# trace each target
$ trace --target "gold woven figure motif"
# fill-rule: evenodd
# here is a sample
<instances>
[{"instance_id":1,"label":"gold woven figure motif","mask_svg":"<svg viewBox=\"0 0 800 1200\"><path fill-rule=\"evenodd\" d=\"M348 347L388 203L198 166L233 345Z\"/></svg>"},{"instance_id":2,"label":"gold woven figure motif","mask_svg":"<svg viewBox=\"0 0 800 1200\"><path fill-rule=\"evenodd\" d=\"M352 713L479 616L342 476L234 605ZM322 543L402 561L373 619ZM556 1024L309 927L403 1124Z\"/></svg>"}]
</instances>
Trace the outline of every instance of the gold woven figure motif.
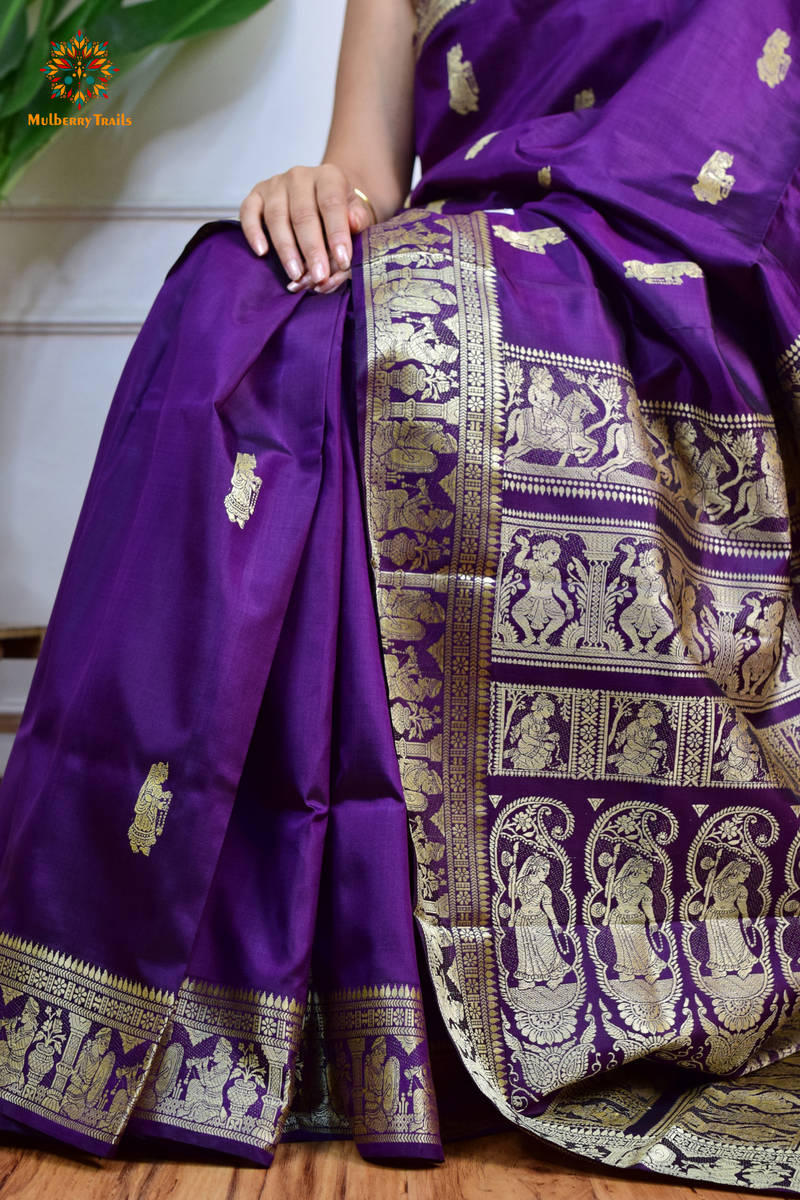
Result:
<instances>
[{"instance_id":1,"label":"gold woven figure motif","mask_svg":"<svg viewBox=\"0 0 800 1200\"><path fill-rule=\"evenodd\" d=\"M567 236L560 228L553 226L536 230L526 231L513 230L503 225L495 225L493 229L496 236L518 249L540 255L545 254L545 248L549 245L555 245L567 240Z\"/></svg>"},{"instance_id":2,"label":"gold woven figure motif","mask_svg":"<svg viewBox=\"0 0 800 1200\"><path fill-rule=\"evenodd\" d=\"M735 177L727 173L733 162L734 155L721 150L716 150L702 167L698 175L696 183L691 186L696 198L700 201L715 204L722 200L726 199L735 183Z\"/></svg>"},{"instance_id":3,"label":"gold woven figure motif","mask_svg":"<svg viewBox=\"0 0 800 1200\"><path fill-rule=\"evenodd\" d=\"M162 785L168 777L169 765L164 762L153 764L136 800L134 819L128 830L128 837L132 851L149 856L150 850L163 831L170 802L174 793L163 790Z\"/></svg>"},{"instance_id":4,"label":"gold woven figure motif","mask_svg":"<svg viewBox=\"0 0 800 1200\"><path fill-rule=\"evenodd\" d=\"M770 36L764 44L762 57L757 60L757 67L759 79L773 89L785 79L792 61L791 57L785 52L791 40L789 35L784 31L778 28Z\"/></svg>"},{"instance_id":5,"label":"gold woven figure motif","mask_svg":"<svg viewBox=\"0 0 800 1200\"><path fill-rule=\"evenodd\" d=\"M224 501L225 507L231 522L236 523L243 529L246 523L253 514L256 502L263 480L255 475L256 461L255 455L240 452L237 456L231 481L232 487Z\"/></svg>"},{"instance_id":6,"label":"gold woven figure motif","mask_svg":"<svg viewBox=\"0 0 800 1200\"><path fill-rule=\"evenodd\" d=\"M479 89L471 62L463 60L462 46L459 42L447 52L448 83L450 95L449 106L461 116L473 112L477 112L479 107Z\"/></svg>"}]
</instances>

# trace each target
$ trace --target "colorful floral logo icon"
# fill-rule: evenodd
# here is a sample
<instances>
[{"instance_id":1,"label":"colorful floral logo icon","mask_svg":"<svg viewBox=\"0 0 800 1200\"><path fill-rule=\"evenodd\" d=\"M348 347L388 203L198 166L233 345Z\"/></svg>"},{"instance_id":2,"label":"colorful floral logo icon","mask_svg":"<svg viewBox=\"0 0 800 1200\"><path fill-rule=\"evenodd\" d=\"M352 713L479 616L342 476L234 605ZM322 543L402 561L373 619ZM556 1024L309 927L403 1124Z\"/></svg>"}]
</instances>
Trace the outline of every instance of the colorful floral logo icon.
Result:
<instances>
[{"instance_id":1,"label":"colorful floral logo icon","mask_svg":"<svg viewBox=\"0 0 800 1200\"><path fill-rule=\"evenodd\" d=\"M52 89L51 99L59 98L70 100L81 108L83 104L100 96L108 98L105 89L113 74L118 68L113 66L108 55L107 43L92 42L79 31L69 42L51 43L52 51L46 67L40 69L46 73Z\"/></svg>"}]
</instances>

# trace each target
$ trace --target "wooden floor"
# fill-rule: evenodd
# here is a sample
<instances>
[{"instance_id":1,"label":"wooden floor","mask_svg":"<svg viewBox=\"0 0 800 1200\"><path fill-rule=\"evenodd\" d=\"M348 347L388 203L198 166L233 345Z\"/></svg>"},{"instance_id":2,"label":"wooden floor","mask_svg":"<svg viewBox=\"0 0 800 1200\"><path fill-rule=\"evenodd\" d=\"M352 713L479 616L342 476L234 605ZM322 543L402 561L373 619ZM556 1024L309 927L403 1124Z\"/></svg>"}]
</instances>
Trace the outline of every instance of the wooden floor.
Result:
<instances>
[{"instance_id":1,"label":"wooden floor","mask_svg":"<svg viewBox=\"0 0 800 1200\"><path fill-rule=\"evenodd\" d=\"M27 1148L7 1141L0 1143L0 1200L313 1200L518 1200L690 1200L721 1200L725 1197L757 1197L767 1193L742 1192L708 1185L683 1186L665 1177L595 1168L544 1147L519 1131L450 1145L444 1166L413 1169L375 1166L362 1161L351 1143L324 1143L281 1146L270 1171L257 1167L222 1165L199 1160L178 1162L130 1157L102 1162L77 1154L60 1154Z\"/></svg>"}]
</instances>

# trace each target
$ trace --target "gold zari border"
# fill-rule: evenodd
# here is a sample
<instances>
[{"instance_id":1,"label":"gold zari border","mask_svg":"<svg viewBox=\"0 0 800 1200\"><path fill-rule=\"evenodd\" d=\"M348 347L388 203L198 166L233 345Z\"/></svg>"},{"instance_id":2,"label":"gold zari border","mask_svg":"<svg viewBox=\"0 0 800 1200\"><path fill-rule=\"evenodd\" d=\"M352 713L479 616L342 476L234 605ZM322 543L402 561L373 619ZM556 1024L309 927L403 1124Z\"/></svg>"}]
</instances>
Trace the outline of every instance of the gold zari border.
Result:
<instances>
[{"instance_id":1,"label":"gold zari border","mask_svg":"<svg viewBox=\"0 0 800 1200\"><path fill-rule=\"evenodd\" d=\"M136 1120L155 1123L168 1129L185 1130L272 1152L283 1127L292 1090L294 1060L301 1034L304 1011L302 1003L253 991L219 988L198 980L187 980L180 989L175 1011L133 1115Z\"/></svg>"},{"instance_id":2,"label":"gold zari border","mask_svg":"<svg viewBox=\"0 0 800 1200\"><path fill-rule=\"evenodd\" d=\"M421 993L413 986L395 985L310 995L298 1071L299 1085L286 1128L327 1136L353 1136L360 1145L439 1145L439 1123L428 1055Z\"/></svg>"},{"instance_id":3,"label":"gold zari border","mask_svg":"<svg viewBox=\"0 0 800 1200\"><path fill-rule=\"evenodd\" d=\"M175 1002L173 995L112 975L98 967L77 960L45 946L0 933L0 989L2 993L5 1040L0 1043L0 1095L19 1108L110 1146L118 1142L147 1074Z\"/></svg>"}]
</instances>

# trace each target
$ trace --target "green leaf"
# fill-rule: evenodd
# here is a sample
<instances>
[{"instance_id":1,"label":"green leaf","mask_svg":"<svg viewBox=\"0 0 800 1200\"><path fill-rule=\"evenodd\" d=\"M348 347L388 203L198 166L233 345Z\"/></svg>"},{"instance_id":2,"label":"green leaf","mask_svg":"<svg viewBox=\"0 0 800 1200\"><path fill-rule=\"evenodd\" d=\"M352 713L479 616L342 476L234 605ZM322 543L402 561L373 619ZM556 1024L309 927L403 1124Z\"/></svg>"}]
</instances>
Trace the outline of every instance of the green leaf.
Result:
<instances>
[{"instance_id":1,"label":"green leaf","mask_svg":"<svg viewBox=\"0 0 800 1200\"><path fill-rule=\"evenodd\" d=\"M195 36L227 27L248 17L265 6L265 0L221 0L221 3L206 15L197 19L185 32L177 36Z\"/></svg>"},{"instance_id":2,"label":"green leaf","mask_svg":"<svg viewBox=\"0 0 800 1200\"><path fill-rule=\"evenodd\" d=\"M61 126L28 124L28 112L61 116L79 115L69 101L51 100L49 85L40 68L45 65L50 52L50 42L68 41L80 30L94 41L107 42L111 58L121 75L156 45L220 29L240 21L265 5L269 0L154 0L122 10L120 0L86 0L67 18L50 30L54 0L43 0L37 29L14 70L9 51L3 94L0 98L0 196L6 193L27 166L59 131ZM7 7L0 17L0 64L6 61L6 45L11 43L12 25L15 39L19 38L18 21L25 8L25 0L1 0Z\"/></svg>"},{"instance_id":3,"label":"green leaf","mask_svg":"<svg viewBox=\"0 0 800 1200\"><path fill-rule=\"evenodd\" d=\"M5 51L4 43L11 35L21 16L26 37L27 35L27 24L25 16L25 10L26 0L7 0L6 8L0 17L0 55Z\"/></svg>"},{"instance_id":4,"label":"green leaf","mask_svg":"<svg viewBox=\"0 0 800 1200\"><path fill-rule=\"evenodd\" d=\"M47 61L49 50L48 24L54 0L42 0L39 21L21 64L15 74L11 88L5 95L0 111L0 117L13 113L28 105L46 81L41 69Z\"/></svg>"},{"instance_id":5,"label":"green leaf","mask_svg":"<svg viewBox=\"0 0 800 1200\"><path fill-rule=\"evenodd\" d=\"M114 10L95 14L91 26L92 39L102 42L108 41L110 55L121 55L135 52L182 37L193 23L221 4L222 0L148 0L150 2L123 9L116 6Z\"/></svg>"},{"instance_id":6,"label":"green leaf","mask_svg":"<svg viewBox=\"0 0 800 1200\"><path fill-rule=\"evenodd\" d=\"M23 56L27 37L27 23L24 9L21 5L15 19L8 26L5 34L0 33L0 77L17 68ZM6 21L6 13L0 22L0 29Z\"/></svg>"}]
</instances>

